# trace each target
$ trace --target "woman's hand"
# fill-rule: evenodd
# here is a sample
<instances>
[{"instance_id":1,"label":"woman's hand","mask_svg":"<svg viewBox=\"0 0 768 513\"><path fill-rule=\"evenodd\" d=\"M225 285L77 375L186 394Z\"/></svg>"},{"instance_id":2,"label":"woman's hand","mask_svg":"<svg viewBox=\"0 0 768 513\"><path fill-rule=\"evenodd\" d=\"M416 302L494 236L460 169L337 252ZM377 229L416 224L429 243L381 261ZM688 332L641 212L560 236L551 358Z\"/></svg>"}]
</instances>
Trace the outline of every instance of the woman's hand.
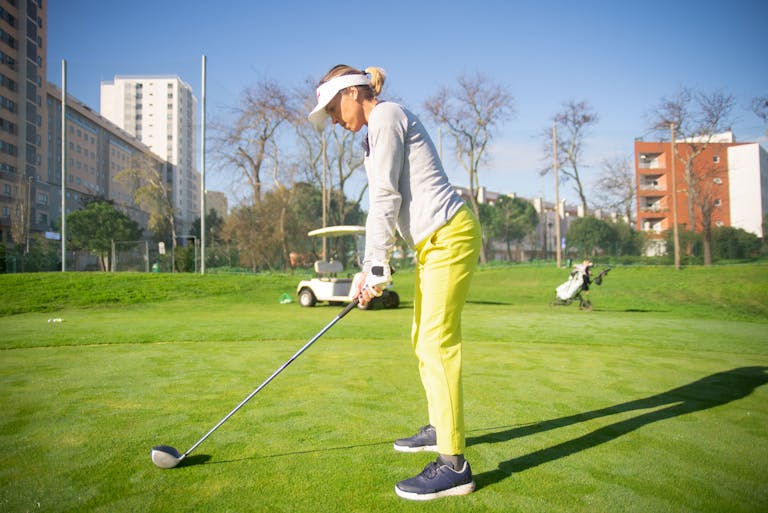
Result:
<instances>
[{"instance_id":1,"label":"woman's hand","mask_svg":"<svg viewBox=\"0 0 768 513\"><path fill-rule=\"evenodd\" d=\"M363 272L356 274L353 280L350 293L350 298L357 298L360 305L364 306L375 298L382 295L382 290L380 286L371 284L375 281L380 281L380 277L374 276L369 273Z\"/></svg>"}]
</instances>

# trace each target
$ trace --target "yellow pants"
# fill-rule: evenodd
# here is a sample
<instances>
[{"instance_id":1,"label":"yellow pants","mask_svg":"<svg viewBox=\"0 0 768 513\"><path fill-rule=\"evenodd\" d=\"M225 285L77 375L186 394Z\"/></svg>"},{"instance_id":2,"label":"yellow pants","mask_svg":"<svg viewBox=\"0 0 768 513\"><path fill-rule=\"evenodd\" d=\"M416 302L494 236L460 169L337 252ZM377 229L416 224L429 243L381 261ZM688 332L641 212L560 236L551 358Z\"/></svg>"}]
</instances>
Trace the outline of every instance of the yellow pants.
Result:
<instances>
[{"instance_id":1,"label":"yellow pants","mask_svg":"<svg viewBox=\"0 0 768 513\"><path fill-rule=\"evenodd\" d=\"M465 446L465 434L463 408L461 315L480 251L481 239L480 225L471 209L465 204L449 222L415 248L417 261L414 300L414 314L412 330L412 343L419 362L419 369L428 404L429 422L436 428L438 449L441 454L452 455L463 454Z\"/></svg>"}]
</instances>

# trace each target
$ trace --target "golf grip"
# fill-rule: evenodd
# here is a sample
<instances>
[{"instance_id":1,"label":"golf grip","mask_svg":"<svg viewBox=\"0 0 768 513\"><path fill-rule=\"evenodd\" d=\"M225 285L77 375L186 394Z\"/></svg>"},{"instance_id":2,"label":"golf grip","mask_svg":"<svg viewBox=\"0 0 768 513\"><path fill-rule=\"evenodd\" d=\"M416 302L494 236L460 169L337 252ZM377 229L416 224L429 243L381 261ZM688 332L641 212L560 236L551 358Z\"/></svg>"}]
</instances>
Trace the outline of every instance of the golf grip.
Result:
<instances>
[{"instance_id":1,"label":"golf grip","mask_svg":"<svg viewBox=\"0 0 768 513\"><path fill-rule=\"evenodd\" d=\"M358 299L356 298L348 305L332 320L289 359L276 370L260 385L252 392L190 448L182 455L181 459L186 457L232 416L254 396L265 387L279 374L305 351L343 317L358 305Z\"/></svg>"}]
</instances>

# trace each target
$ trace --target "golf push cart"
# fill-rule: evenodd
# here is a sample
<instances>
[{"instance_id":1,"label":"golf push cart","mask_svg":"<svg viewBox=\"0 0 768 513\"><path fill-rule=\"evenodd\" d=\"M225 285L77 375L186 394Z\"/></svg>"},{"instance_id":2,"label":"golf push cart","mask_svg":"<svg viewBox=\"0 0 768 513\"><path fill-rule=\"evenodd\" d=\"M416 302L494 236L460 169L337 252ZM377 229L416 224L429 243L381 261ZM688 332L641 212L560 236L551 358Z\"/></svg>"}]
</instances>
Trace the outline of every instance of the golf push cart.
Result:
<instances>
[{"instance_id":1,"label":"golf push cart","mask_svg":"<svg viewBox=\"0 0 768 513\"><path fill-rule=\"evenodd\" d=\"M593 262L584 259L583 263L574 265L568 280L556 288L556 298L552 305L555 306L562 306L569 305L578 299L580 310L590 310L592 307L592 301L587 297L590 284L593 282L598 285L602 284L603 279L611 269L610 267L605 268L596 276L592 278Z\"/></svg>"},{"instance_id":2,"label":"golf push cart","mask_svg":"<svg viewBox=\"0 0 768 513\"><path fill-rule=\"evenodd\" d=\"M354 275L349 274L342 276L344 269L342 262L332 259L328 261L319 260L314 263L315 278L300 281L296 289L300 305L304 307L313 307L319 302L328 302L332 304L350 303L353 299L350 295ZM323 228L311 231L307 235L314 237L331 237L356 236L356 245L357 265L361 265L360 256L364 250L365 240L365 227L359 226L342 225ZM363 306L358 307L362 309L387 308L397 308L399 304L399 295L387 287L380 296Z\"/></svg>"}]
</instances>

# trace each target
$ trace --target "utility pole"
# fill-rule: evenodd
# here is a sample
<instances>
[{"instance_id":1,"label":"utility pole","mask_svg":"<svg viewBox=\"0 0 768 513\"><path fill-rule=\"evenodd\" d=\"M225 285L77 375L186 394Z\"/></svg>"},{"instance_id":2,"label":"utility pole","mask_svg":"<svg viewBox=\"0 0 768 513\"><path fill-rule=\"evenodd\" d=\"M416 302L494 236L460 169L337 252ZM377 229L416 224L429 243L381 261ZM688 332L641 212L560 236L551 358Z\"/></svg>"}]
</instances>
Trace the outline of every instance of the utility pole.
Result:
<instances>
[{"instance_id":1,"label":"utility pole","mask_svg":"<svg viewBox=\"0 0 768 513\"><path fill-rule=\"evenodd\" d=\"M672 202L673 224L674 265L676 270L680 270L680 249L677 212L677 190L676 186L675 155L675 127L674 123L670 123L671 141L671 174Z\"/></svg>"},{"instance_id":2,"label":"utility pole","mask_svg":"<svg viewBox=\"0 0 768 513\"><path fill-rule=\"evenodd\" d=\"M328 167L327 156L326 133L325 129L323 127L322 136L322 164L323 168L322 173L322 185L321 189L322 197L322 226L324 229L327 225L327 181ZM324 235L322 238L322 260L327 262L327 239Z\"/></svg>"},{"instance_id":3,"label":"utility pole","mask_svg":"<svg viewBox=\"0 0 768 513\"><path fill-rule=\"evenodd\" d=\"M66 98L67 94L66 85L66 79L67 73L66 60L62 60L62 78L61 117L61 228L60 232L61 242L61 271L66 273L66 161L66 135L67 131L66 118Z\"/></svg>"},{"instance_id":4,"label":"utility pole","mask_svg":"<svg viewBox=\"0 0 768 513\"><path fill-rule=\"evenodd\" d=\"M553 123L553 150L554 166L555 188L556 237L556 264L557 268L561 267L562 256L561 239L560 203L559 196L558 158L557 136L555 123Z\"/></svg>"},{"instance_id":5,"label":"utility pole","mask_svg":"<svg viewBox=\"0 0 768 513\"><path fill-rule=\"evenodd\" d=\"M201 197L200 203L201 207L201 253L200 274L205 275L205 255L206 233L206 225L205 221L206 215L206 195L205 172L205 146L206 106L206 55L202 56L201 115L201 154L200 158L201 178L201 187L200 191Z\"/></svg>"}]
</instances>

